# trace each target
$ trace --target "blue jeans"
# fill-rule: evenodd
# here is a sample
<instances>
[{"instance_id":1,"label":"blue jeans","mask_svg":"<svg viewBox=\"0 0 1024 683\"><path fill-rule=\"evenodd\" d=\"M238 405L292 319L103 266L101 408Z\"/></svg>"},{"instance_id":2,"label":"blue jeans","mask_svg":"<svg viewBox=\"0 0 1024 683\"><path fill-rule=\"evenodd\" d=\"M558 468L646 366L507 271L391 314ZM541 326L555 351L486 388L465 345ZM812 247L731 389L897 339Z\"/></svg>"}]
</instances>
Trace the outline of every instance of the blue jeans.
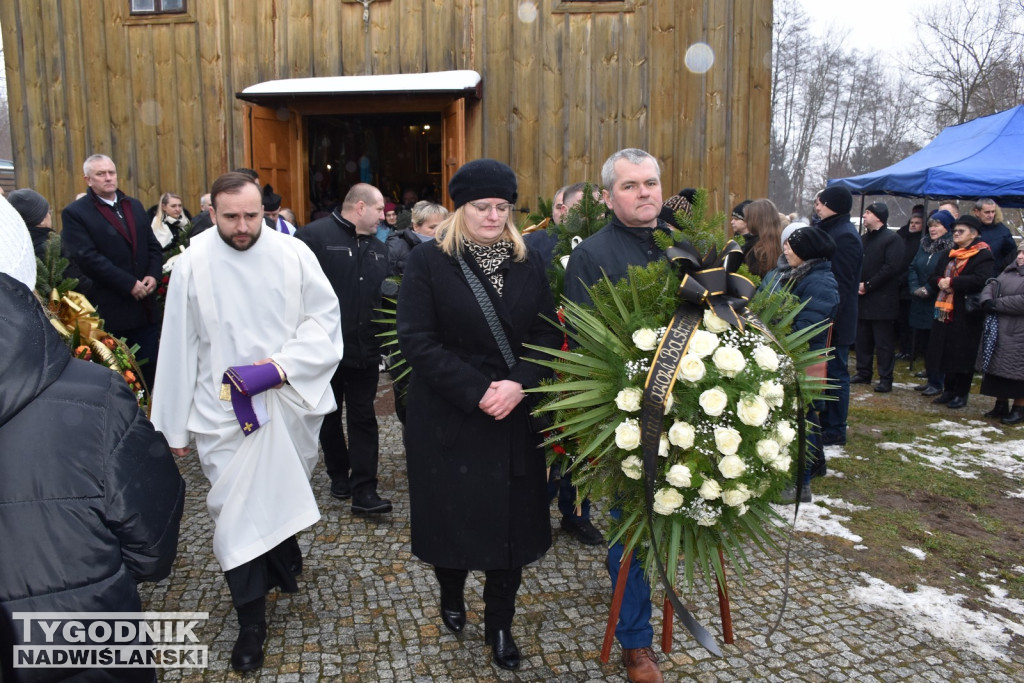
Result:
<instances>
[{"instance_id":1,"label":"blue jeans","mask_svg":"<svg viewBox=\"0 0 1024 683\"><path fill-rule=\"evenodd\" d=\"M644 574L640 561L634 556L629 567L623 599L615 632L618 641L623 649L632 649L652 646L654 632L651 623L652 610L650 587ZM616 543L608 549L607 564L613 591L617 582L624 548L623 543ZM615 509L610 513L615 519L619 519L622 511Z\"/></svg>"},{"instance_id":2,"label":"blue jeans","mask_svg":"<svg viewBox=\"0 0 1024 683\"><path fill-rule=\"evenodd\" d=\"M827 364L827 374L830 384L836 385L835 389L829 390L828 394L836 397L836 400L826 401L820 416L822 438L826 443L831 442L845 443L846 437L850 390L850 379L848 365L849 346L836 346L832 358Z\"/></svg>"}]
</instances>

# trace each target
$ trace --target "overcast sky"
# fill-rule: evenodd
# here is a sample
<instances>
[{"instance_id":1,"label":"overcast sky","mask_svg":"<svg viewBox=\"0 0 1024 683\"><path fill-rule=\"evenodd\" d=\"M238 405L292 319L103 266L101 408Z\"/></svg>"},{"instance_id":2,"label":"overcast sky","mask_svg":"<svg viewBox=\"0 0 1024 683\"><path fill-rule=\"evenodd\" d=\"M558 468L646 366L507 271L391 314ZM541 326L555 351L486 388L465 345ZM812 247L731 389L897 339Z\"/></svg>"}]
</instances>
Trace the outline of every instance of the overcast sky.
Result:
<instances>
[{"instance_id":1,"label":"overcast sky","mask_svg":"<svg viewBox=\"0 0 1024 683\"><path fill-rule=\"evenodd\" d=\"M894 58L910 42L916 40L911 12L918 11L935 4L936 0L799 0L812 22L811 32L822 36L830 26L835 26L847 39L846 47L855 47L864 52L876 51Z\"/></svg>"}]
</instances>

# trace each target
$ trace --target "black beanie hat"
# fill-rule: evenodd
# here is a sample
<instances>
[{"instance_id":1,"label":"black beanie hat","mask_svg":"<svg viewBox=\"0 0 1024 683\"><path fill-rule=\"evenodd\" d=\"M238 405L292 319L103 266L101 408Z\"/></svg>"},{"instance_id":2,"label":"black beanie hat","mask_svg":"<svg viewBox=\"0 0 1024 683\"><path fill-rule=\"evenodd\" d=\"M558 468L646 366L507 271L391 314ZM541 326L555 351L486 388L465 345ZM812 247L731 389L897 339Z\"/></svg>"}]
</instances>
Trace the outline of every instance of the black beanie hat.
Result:
<instances>
[{"instance_id":1,"label":"black beanie hat","mask_svg":"<svg viewBox=\"0 0 1024 683\"><path fill-rule=\"evenodd\" d=\"M9 202L18 212L28 227L36 227L43 221L50 209L49 204L43 196L34 190L26 188L12 191L6 195Z\"/></svg>"},{"instance_id":2,"label":"black beanie hat","mask_svg":"<svg viewBox=\"0 0 1024 683\"><path fill-rule=\"evenodd\" d=\"M853 202L852 195L847 188L839 186L830 186L820 192L819 197L819 201L828 208L838 214L846 214L850 212Z\"/></svg>"},{"instance_id":3,"label":"black beanie hat","mask_svg":"<svg viewBox=\"0 0 1024 683\"><path fill-rule=\"evenodd\" d=\"M731 216L741 220L745 220L744 212L746 207L751 204L751 200L744 200L733 208Z\"/></svg>"},{"instance_id":4,"label":"black beanie hat","mask_svg":"<svg viewBox=\"0 0 1024 683\"><path fill-rule=\"evenodd\" d=\"M867 211L870 211L886 226L889 216L889 211L887 205L883 202L879 201L873 203L866 208Z\"/></svg>"},{"instance_id":5,"label":"black beanie hat","mask_svg":"<svg viewBox=\"0 0 1024 683\"><path fill-rule=\"evenodd\" d=\"M478 159L465 164L455 172L448 184L448 192L456 209L471 201L488 198L500 198L514 204L517 199L517 181L514 171L504 163L491 159Z\"/></svg>"},{"instance_id":6,"label":"black beanie hat","mask_svg":"<svg viewBox=\"0 0 1024 683\"><path fill-rule=\"evenodd\" d=\"M792 251L804 261L819 258L830 259L836 248L834 240L824 230L814 227L805 227L797 230L789 237L788 243Z\"/></svg>"},{"instance_id":7,"label":"black beanie hat","mask_svg":"<svg viewBox=\"0 0 1024 683\"><path fill-rule=\"evenodd\" d=\"M687 214L691 214L692 208L693 194L687 196L687 192L695 192L687 188L670 197L663 204L659 217L660 219L674 227L681 229L682 227L678 222L675 214L681 211Z\"/></svg>"}]
</instances>

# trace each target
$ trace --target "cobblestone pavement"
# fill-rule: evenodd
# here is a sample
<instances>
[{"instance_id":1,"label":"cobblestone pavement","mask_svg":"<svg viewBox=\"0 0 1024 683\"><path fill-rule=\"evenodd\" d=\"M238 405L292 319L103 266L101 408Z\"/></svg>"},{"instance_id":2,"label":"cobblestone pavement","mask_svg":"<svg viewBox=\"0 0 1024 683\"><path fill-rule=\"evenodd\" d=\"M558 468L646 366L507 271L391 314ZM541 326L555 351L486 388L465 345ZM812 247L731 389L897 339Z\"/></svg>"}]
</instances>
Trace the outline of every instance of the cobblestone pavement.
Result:
<instances>
[{"instance_id":1,"label":"cobblestone pavement","mask_svg":"<svg viewBox=\"0 0 1024 683\"><path fill-rule=\"evenodd\" d=\"M545 558L525 570L513 631L523 655L522 669L513 673L496 668L483 641L482 574L471 572L467 587L468 627L457 637L440 624L435 583L429 567L411 556L409 548L408 497L400 425L393 414L381 416L380 493L394 501L394 512L374 518L352 516L348 505L329 496L327 475L321 464L312 476L323 518L298 538L306 559L297 594L270 594L265 666L246 679L273 681L624 681L617 643L609 665L598 660L611 595L602 547L585 547L558 530L557 509L552 517L554 544ZM730 585L736 643L724 646L721 660L700 649L677 623L672 651L661 658L666 681L731 681L1024 681L1024 650L1017 641L1004 659L988 660L935 638L896 613L852 602L848 590L866 583L849 569L846 561L806 536L794 539L790 597L783 622L769 644L764 636L777 615L782 599L782 559L755 554L745 585ZM211 549L212 525L204 506L208 486L194 454L178 462L189 488L175 569L167 581L142 586L144 606L155 611L209 611L209 621L196 631L202 643L209 645L209 668L200 673L177 670L162 671L161 680L224 681L242 678L231 670L228 657L238 631L227 588ZM686 597L698 620L722 641L716 594L708 590ZM655 629L660 629L661 611L655 608ZM602 516L596 505L594 518L600 528Z\"/></svg>"}]
</instances>

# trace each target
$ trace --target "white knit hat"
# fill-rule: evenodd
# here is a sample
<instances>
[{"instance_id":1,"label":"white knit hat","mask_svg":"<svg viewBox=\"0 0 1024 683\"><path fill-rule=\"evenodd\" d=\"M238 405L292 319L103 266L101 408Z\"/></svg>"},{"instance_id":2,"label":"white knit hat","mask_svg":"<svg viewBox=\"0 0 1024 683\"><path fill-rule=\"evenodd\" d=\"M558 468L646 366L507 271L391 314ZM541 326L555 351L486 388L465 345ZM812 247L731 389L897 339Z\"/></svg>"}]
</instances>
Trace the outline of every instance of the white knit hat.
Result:
<instances>
[{"instance_id":1,"label":"white knit hat","mask_svg":"<svg viewBox=\"0 0 1024 683\"><path fill-rule=\"evenodd\" d=\"M9 275L23 283L30 289L34 290L36 283L36 259L30 235L22 217L4 197L0 197L0 271Z\"/></svg>"}]
</instances>

